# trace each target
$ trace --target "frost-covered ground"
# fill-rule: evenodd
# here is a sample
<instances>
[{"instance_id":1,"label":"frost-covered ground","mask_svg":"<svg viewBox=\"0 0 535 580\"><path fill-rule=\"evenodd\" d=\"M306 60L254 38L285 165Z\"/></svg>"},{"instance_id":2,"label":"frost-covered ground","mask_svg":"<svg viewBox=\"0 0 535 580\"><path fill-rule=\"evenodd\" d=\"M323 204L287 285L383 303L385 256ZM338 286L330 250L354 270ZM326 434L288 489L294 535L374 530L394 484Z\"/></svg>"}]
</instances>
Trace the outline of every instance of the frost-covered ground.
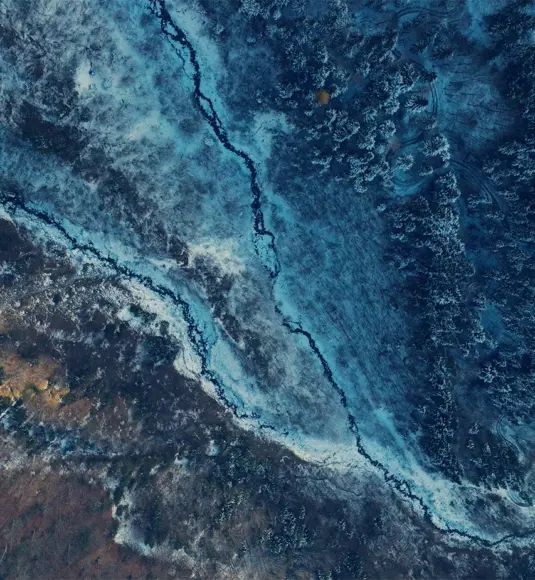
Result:
<instances>
[{"instance_id":1,"label":"frost-covered ground","mask_svg":"<svg viewBox=\"0 0 535 580\"><path fill-rule=\"evenodd\" d=\"M315 101L315 90L327 85L333 100L347 89L358 96L366 82L388 83L377 70L399 59L413 60L415 35L408 26L398 35L399 55L381 45L374 33L388 34L388 24L396 13L400 29L410 15L440 21L453 5L444 1L428 11L425 3L385 3L382 10L342 3L276 3L250 1L231 3L225 24L203 2L41 2L3 2L1 24L7 30L0 53L1 185L5 212L13 222L30 230L42 247L60 246L79 270L89 263L128 289L135 303L164 323L182 347L173 364L182 375L198 380L208 394L231 411L238 425L284 445L306 460L328 466L337 471L376 474L440 531L490 542L514 539L535 527L535 508L522 502L502 484L487 486L461 476L457 481L434 468L411 424L413 391L420 380L410 359L410 317L396 301L399 279L384 259L389 250L378 200L397 186L400 196L412 197L427 174L416 168L426 157L436 173L465 157L511 125L511 116L499 98L489 66L479 66L480 76L473 78L469 43L481 42L482 17L502 6L466 2L466 43L459 56L436 65L428 52L418 58L413 84L418 95L430 95L421 114L431 116L424 130L450 140L434 151L417 137L406 87L398 90L399 103L388 110L380 104L366 114L384 124L365 138L373 143L360 149L351 140L368 131L366 118L351 127L343 107L321 108ZM290 100L296 90L280 71L266 39L282 21L305 27L316 20L320 23L294 64L305 71L309 52L324 54L322 70L301 101ZM337 35L345 26L359 37L361 50L386 52L366 69L345 59L315 35L329 32L321 18L333 15ZM247 76L236 76L238 66L255 66L246 49L273 66L257 75L266 86L247 95ZM415 168L401 187L387 166L402 151L416 158ZM418 66L439 72L437 80L416 79ZM362 172L344 173L350 156L361 158ZM433 33L438 52L446 35L446 24ZM134 326L139 322L124 308L119 318ZM312 162L301 152L309 148L321 151ZM249 35L244 38L239 26L251 20Z\"/></svg>"}]
</instances>

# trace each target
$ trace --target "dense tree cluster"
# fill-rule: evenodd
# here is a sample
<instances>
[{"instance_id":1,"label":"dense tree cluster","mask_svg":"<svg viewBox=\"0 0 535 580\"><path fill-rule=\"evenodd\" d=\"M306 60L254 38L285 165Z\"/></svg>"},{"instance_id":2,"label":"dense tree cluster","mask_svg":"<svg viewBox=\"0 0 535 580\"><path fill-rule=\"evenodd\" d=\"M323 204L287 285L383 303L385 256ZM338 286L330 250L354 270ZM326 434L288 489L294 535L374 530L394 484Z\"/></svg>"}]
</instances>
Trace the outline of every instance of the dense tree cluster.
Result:
<instances>
[{"instance_id":1,"label":"dense tree cluster","mask_svg":"<svg viewBox=\"0 0 535 580\"><path fill-rule=\"evenodd\" d=\"M514 269L514 260L531 260L530 256L502 238L495 249L492 269L488 267L490 235L495 234L494 243L501 235L491 227L495 220L485 214L481 204L472 204L470 195L462 196L453 173L447 172L435 178L430 186L392 206L388 212L392 242L392 262L402 274L405 287L404 308L415 319L412 363L419 361L418 374L422 379L413 397L415 429L420 429L422 446L437 467L454 479L462 476L491 485L520 485L522 470L508 444L493 434L493 423L504 413L511 422L533 414L533 406L529 399L529 372L531 360L526 354L526 344L497 339L496 329L489 322L491 307L501 310L502 322L517 334L519 321L528 331L533 325L525 325L532 298L528 280L532 280L533 271L524 267ZM472 410L465 403L470 398L487 410L487 422L469 431ZM466 206L478 210L479 227L474 229L466 219Z\"/></svg>"},{"instance_id":2,"label":"dense tree cluster","mask_svg":"<svg viewBox=\"0 0 535 580\"><path fill-rule=\"evenodd\" d=\"M510 138L501 136L501 143L488 143L482 153L486 175L495 183L493 188L466 180L467 173L458 173L460 156L467 154L456 127L444 122L433 85L443 69L452 75L456 53L462 60L479 52L454 18L432 8L370 33L357 26L345 2L335 2L312 11L302 2L278 4L257 0L239 3L233 12L225 2L215 8L218 23L237 37L249 39L248 49L258 58L243 59L244 47L223 44L230 79L246 78L250 91L228 86L228 98L245 114L259 107L284 112L296 130L282 138L272 166L279 190L299 208L308 203L312 212L349 212L352 205L341 186L339 198L315 198L313 205L305 198L302 183L309 178L324 184L350 185L357 194L391 191L393 181L403 196L412 188L417 192L400 199L387 199L383 205L392 242L390 259L404 282L404 307L414 325L410 364L418 385L412 429L421 432L421 443L437 468L454 478L465 477L491 484L504 484L518 466L507 445L495 432L495 423L503 413L511 423L532 417L532 405L525 402L529 386L532 316L529 311L531 295L534 206L528 196L535 172L535 142L530 129L535 105L531 72L535 53L529 39L534 23L525 1L519 1L488 17L485 23L490 42L484 61L505 62L491 71L501 84L503 96L530 124ZM487 415L482 421L466 403L472 396ZM320 89L329 92L329 104L318 104L315 94Z\"/></svg>"},{"instance_id":3,"label":"dense tree cluster","mask_svg":"<svg viewBox=\"0 0 535 580\"><path fill-rule=\"evenodd\" d=\"M480 178L476 182L462 181L462 192L452 173L443 173L454 154L445 134L437 134L422 141L420 151L425 157L418 170L420 177L435 175L430 186L425 182L414 196L390 204L387 213L392 244L391 261L403 276L405 291L404 308L417 320L414 330L414 360L420 360L418 376L422 377L415 399L415 426L422 426L420 441L438 468L456 478L461 476L492 485L507 485L521 490L524 465L520 465L516 452L496 431L496 423L503 420L512 425L532 421L535 409L530 397L533 342L533 281L535 273L535 209L531 198L535 182L535 142L533 138L534 82L529 71L533 70L533 48L530 39L534 26L533 15L525 10L529 3L520 1L487 18L487 29L492 42L489 52L503 63L496 72L504 99L512 107L517 120L510 134L486 145L482 164L490 185ZM404 154L397 157L398 168L410 172L412 157ZM420 97L410 96L406 103L410 111L417 111ZM475 401L483 416L468 407L467 400ZM459 179L473 178L474 171L460 174ZM455 166L467 171L466 164L455 162Z\"/></svg>"},{"instance_id":4,"label":"dense tree cluster","mask_svg":"<svg viewBox=\"0 0 535 580\"><path fill-rule=\"evenodd\" d=\"M225 3L215 8L208 3L210 12L216 11L216 22L226 30L233 30L234 36L251 39L248 46L225 45L229 83L241 79L247 79L247 90L228 84L227 99L246 115L264 107L284 112L296 130L281 140L281 155L287 163L277 163L276 175L279 188L291 194L290 182L297 171L300 176L315 175L319 179L341 181L352 186L358 194L369 190L371 183L389 185L397 162L391 152L396 149L400 128L406 132L404 113L422 116L413 125L424 123L426 109L430 100L420 94L422 88L435 80L436 74L408 59L400 58L395 49L399 37L395 27L387 27L370 35L354 24L354 17L346 2L330 2L320 9L312 11L306 3L279 4L276 11L272 1L241 2L237 11ZM423 154L445 158L448 148L436 140L429 143L429 152ZM327 106L318 105L314 96L319 89L327 91L330 97ZM256 58L243 58L244 52L251 52ZM417 130L434 129L432 123ZM256 40L261 33L263 43ZM418 169L423 161L418 159Z\"/></svg>"},{"instance_id":5,"label":"dense tree cluster","mask_svg":"<svg viewBox=\"0 0 535 580\"><path fill-rule=\"evenodd\" d=\"M459 476L455 448L458 413L453 384L458 374L455 363L455 358L467 356L475 343L483 338L475 316L465 304L473 270L466 259L464 245L460 237L460 219L457 201L460 194L454 174L449 172L434 180L432 186L423 193L402 201L388 212L393 244L392 260L404 277L405 291L405 309L419 321L414 330L414 355L418 357L421 375L428 377L414 401L417 411L415 419L422 428L422 443L435 464L455 478Z\"/></svg>"}]
</instances>

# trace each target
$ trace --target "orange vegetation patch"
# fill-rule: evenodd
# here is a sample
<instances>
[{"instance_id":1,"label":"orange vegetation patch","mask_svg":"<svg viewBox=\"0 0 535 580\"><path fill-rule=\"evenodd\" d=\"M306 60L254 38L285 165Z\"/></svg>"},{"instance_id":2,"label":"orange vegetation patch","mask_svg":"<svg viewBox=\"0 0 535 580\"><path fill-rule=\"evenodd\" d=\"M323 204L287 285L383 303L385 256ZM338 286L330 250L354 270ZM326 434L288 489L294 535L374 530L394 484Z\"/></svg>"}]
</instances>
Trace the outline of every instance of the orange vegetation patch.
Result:
<instances>
[{"instance_id":1,"label":"orange vegetation patch","mask_svg":"<svg viewBox=\"0 0 535 580\"><path fill-rule=\"evenodd\" d=\"M53 359L41 357L36 361L27 361L12 350L4 349L0 351L0 396L12 400L23 400L25 408L34 421L41 421L61 427L83 427L93 435L122 439L129 441L139 435L139 424L132 421L125 401L117 395L106 405L99 408L94 404L98 401L86 397L74 398L65 384L63 371L59 363Z\"/></svg>"},{"instance_id":2,"label":"orange vegetation patch","mask_svg":"<svg viewBox=\"0 0 535 580\"><path fill-rule=\"evenodd\" d=\"M33 415L34 420L43 421L49 424L64 428L74 427L83 429L87 436L110 441L122 441L127 443L139 438L140 422L132 420L126 402L119 396L115 396L104 405L98 405L98 399L83 397L73 400L64 400L60 406L40 405L39 397L35 397L24 406Z\"/></svg>"},{"instance_id":3,"label":"orange vegetation patch","mask_svg":"<svg viewBox=\"0 0 535 580\"><path fill-rule=\"evenodd\" d=\"M37 362L25 360L12 351L5 350L0 353L0 397L6 397L10 399L22 399L27 402L37 397L42 404L58 408L62 397L68 393L68 389L62 384L59 365L53 359L41 357Z\"/></svg>"},{"instance_id":4,"label":"orange vegetation patch","mask_svg":"<svg viewBox=\"0 0 535 580\"><path fill-rule=\"evenodd\" d=\"M325 105L329 103L330 98L330 94L325 88L318 90L316 93L316 99L317 103L321 105Z\"/></svg>"},{"instance_id":5,"label":"orange vegetation patch","mask_svg":"<svg viewBox=\"0 0 535 580\"><path fill-rule=\"evenodd\" d=\"M76 476L53 473L34 463L26 469L13 471L0 471L0 577L7 579L24 578L56 579L85 578L145 578L150 571L154 577L169 577L161 565L140 556L128 549L117 546L114 542L115 524L111 512L111 504L107 492L95 486L89 485Z\"/></svg>"},{"instance_id":6,"label":"orange vegetation patch","mask_svg":"<svg viewBox=\"0 0 535 580\"><path fill-rule=\"evenodd\" d=\"M103 438L109 441L131 443L139 438L141 425L139 421L134 421L131 417L126 402L117 395L104 405L98 406L97 402L87 398L81 398L70 404L61 406L53 415L49 413L50 421L57 425L66 426L76 425L83 427L85 433L99 439Z\"/></svg>"},{"instance_id":7,"label":"orange vegetation patch","mask_svg":"<svg viewBox=\"0 0 535 580\"><path fill-rule=\"evenodd\" d=\"M28 361L11 350L4 349L0 354L0 396L12 400L22 400L29 415L40 421L50 422L66 427L75 424L80 425L88 416L93 403L87 399L76 400L66 405L64 399L70 392L65 383L63 372L58 362L50 358L41 357L36 361Z\"/></svg>"}]
</instances>

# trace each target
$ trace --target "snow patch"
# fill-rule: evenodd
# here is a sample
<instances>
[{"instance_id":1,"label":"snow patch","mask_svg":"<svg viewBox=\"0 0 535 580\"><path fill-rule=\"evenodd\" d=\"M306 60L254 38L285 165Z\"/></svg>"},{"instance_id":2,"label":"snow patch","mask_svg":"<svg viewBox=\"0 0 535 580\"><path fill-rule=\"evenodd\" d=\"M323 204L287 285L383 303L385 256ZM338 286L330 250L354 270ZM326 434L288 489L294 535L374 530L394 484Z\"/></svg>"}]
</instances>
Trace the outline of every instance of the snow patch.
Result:
<instances>
[{"instance_id":1,"label":"snow patch","mask_svg":"<svg viewBox=\"0 0 535 580\"><path fill-rule=\"evenodd\" d=\"M245 266L242 259L238 255L238 245L235 240L230 238L225 240L207 240L188 246L188 251L190 258L194 261L200 258L208 259L217 266L218 269L224 274L239 276L245 271Z\"/></svg>"}]
</instances>

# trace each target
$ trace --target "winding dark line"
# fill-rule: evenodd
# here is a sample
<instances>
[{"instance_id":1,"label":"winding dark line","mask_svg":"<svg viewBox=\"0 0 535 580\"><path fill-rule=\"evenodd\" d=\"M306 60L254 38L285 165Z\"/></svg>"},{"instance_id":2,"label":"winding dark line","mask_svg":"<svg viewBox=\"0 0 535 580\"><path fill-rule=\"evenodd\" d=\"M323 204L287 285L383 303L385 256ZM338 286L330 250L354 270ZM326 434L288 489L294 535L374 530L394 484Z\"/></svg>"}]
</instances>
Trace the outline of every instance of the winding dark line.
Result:
<instances>
[{"instance_id":1,"label":"winding dark line","mask_svg":"<svg viewBox=\"0 0 535 580\"><path fill-rule=\"evenodd\" d=\"M28 204L19 194L12 192L1 192L0 202L14 213L22 212L53 228L62 235L72 248L92 257L117 274L129 280L134 280L158 295L169 300L180 309L187 325L188 337L201 361L201 372L214 386L218 397L225 408L239 419L260 419L259 414L239 412L237 405L229 400L220 381L208 367L207 359L209 351L207 343L193 317L190 306L182 297L165 286L156 283L149 277L138 273L101 252L90 243L82 243L75 239L59 221L47 213ZM261 206L261 194L255 164L249 155L231 144L211 101L200 89L201 77L200 68L195 51L182 30L176 26L165 7L165 0L151 0L149 10L160 20L162 32L172 45L175 41L188 50L190 62L194 70L194 94L196 105L224 147L242 159L250 173L252 198L251 206L254 218L254 228L256 237L269 237L269 245L275 259L275 268L269 272L273 280L281 273L275 246L275 235L265 227L264 215ZM357 450L368 462L382 473L384 480L406 498L419 505L427 521L439 533L445 535L456 535L492 547L511 539L527 537L535 533L535 529L516 534L509 534L494 542L450 527L442 528L433 522L431 510L420 497L413 493L408 482L390 473L382 463L371 456L363 446L356 419L349 409L346 393L335 380L332 370L311 333L300 327L293 326L283 315L281 311L277 309L285 327L290 333L303 336L322 367L325 377L340 398L341 404L346 411L349 428L355 437ZM259 428L279 432L274 426L260 422Z\"/></svg>"},{"instance_id":2,"label":"winding dark line","mask_svg":"<svg viewBox=\"0 0 535 580\"><path fill-rule=\"evenodd\" d=\"M475 181L487 195L497 208L502 215L502 222L506 229L508 235L510 239L520 246L535 247L535 242L530 240L524 240L520 239L515 235L514 230L511 226L506 211L503 207L498 195L493 189L486 178L470 165L463 161L456 160L452 160L449 162L456 166ZM533 251L531 248L529 251Z\"/></svg>"},{"instance_id":3,"label":"winding dark line","mask_svg":"<svg viewBox=\"0 0 535 580\"><path fill-rule=\"evenodd\" d=\"M378 24L385 24L388 22L393 22L396 24L398 23L399 19L410 14L421 14L425 13L436 18L448 16L453 13L453 10L445 11L441 11L427 8L419 7L407 7L395 12L390 18L378 22ZM453 20L454 22L460 19L458 18Z\"/></svg>"},{"instance_id":4,"label":"winding dark line","mask_svg":"<svg viewBox=\"0 0 535 580\"><path fill-rule=\"evenodd\" d=\"M274 269L269 272L274 281L281 272L275 245L275 234L266 228L261 203L261 192L258 182L256 167L251 157L231 143L210 99L201 90L201 76L200 67L196 52L182 29L174 22L166 8L165 0L149 0L149 10L160 22L162 33L175 49L175 41L188 50L189 59L194 71L194 99L197 107L203 116L209 123L218 139L225 148L242 159L250 173L252 199L251 206L254 218L254 228L256 236L269 236L269 246L273 253L276 264ZM305 337L311 350L319 361L322 367L324 375L331 386L339 396L341 404L346 411L349 428L355 437L357 450L367 461L382 473L384 481L392 486L403 496L420 506L426 520L441 535L455 535L481 544L488 547L496 546L510 539L526 537L535 534L535 528L522 533L505 535L498 540L492 541L445 525L445 530L433 522L431 510L420 497L413 493L409 483L393 474L379 461L373 458L363 446L356 419L348 408L347 395L334 378L332 370L311 333L299 326L293 326L277 306L276 310L281 317L285 328L291 333ZM222 391L221 400L228 401ZM204 108L203 103L208 104L209 112ZM218 381L218 393L222 388ZM165 289L168 294L174 295L171 291ZM275 430L271 425L266 427ZM153 287L152 281L148 280Z\"/></svg>"},{"instance_id":5,"label":"winding dark line","mask_svg":"<svg viewBox=\"0 0 535 580\"><path fill-rule=\"evenodd\" d=\"M495 203L499 210L503 212L501 206L497 197L488 184L485 179L476 170L466 163L462 161L456 160L451 160L450 163L458 167L462 171L469 174L485 192L490 199Z\"/></svg>"},{"instance_id":6,"label":"winding dark line","mask_svg":"<svg viewBox=\"0 0 535 580\"><path fill-rule=\"evenodd\" d=\"M73 237L61 223L49 214L28 204L18 193L10 192L1 192L0 197L0 203L4 206L10 208L13 213L21 211L47 225L52 227L62 235L74 249L91 256L99 262L124 278L138 282L156 294L171 301L174 305L178 306L187 325L187 331L188 337L201 361L201 374L209 380L214 386L218 397L225 408L229 410L239 419L261 419L257 413L250 413L240 412L236 403L231 402L225 394L224 387L213 371L208 368L208 360L209 348L201 330L197 325L192 314L190 305L178 294L165 286L156 283L149 277L136 272L111 257L104 254L89 243L81 243ZM274 426L263 423L259 427L264 430L278 431ZM282 434L288 435L287 431Z\"/></svg>"},{"instance_id":7,"label":"winding dark line","mask_svg":"<svg viewBox=\"0 0 535 580\"><path fill-rule=\"evenodd\" d=\"M404 181L395 175L392 175L392 183L399 187L405 187L407 188L412 187L416 187L422 185L428 178L419 176L411 181Z\"/></svg>"},{"instance_id":8,"label":"winding dark line","mask_svg":"<svg viewBox=\"0 0 535 580\"><path fill-rule=\"evenodd\" d=\"M411 145L419 143L423 138L426 131L422 131L415 136L406 140L400 142L398 149L402 149L407 147Z\"/></svg>"},{"instance_id":9,"label":"winding dark line","mask_svg":"<svg viewBox=\"0 0 535 580\"><path fill-rule=\"evenodd\" d=\"M431 115L436 118L438 114L438 95L436 90L435 81L430 81L429 86L431 93ZM400 142L400 148L404 148L411 145L418 143L422 140L426 133L425 128L415 136L406 140ZM416 60L408 57L405 61L413 64L421 71L428 73L427 69L420 63ZM393 52L396 57L401 60L403 57L402 53L397 48Z\"/></svg>"},{"instance_id":10,"label":"winding dark line","mask_svg":"<svg viewBox=\"0 0 535 580\"><path fill-rule=\"evenodd\" d=\"M268 245L275 260L274 268L269 270L271 277L276 278L280 272L280 268L275 247L275 235L265 225L265 220L261 205L261 191L258 181L258 175L254 162L248 154L234 146L230 141L215 110L213 103L201 90L201 78L200 67L195 50L182 30L175 24L166 8L165 0L150 0L148 10L160 20L161 31L173 47L176 42L188 51L190 62L194 70L193 76L194 90L194 101L201 114L209 124L220 142L226 149L242 159L250 174L252 197L251 207L254 219L254 229L256 237L269 237Z\"/></svg>"},{"instance_id":11,"label":"winding dark line","mask_svg":"<svg viewBox=\"0 0 535 580\"><path fill-rule=\"evenodd\" d=\"M253 160L248 154L237 148L231 143L210 99L201 90L201 74L197 53L183 31L173 20L166 7L165 0L149 0L149 10L160 22L161 30L172 46L177 42L188 51L190 62L194 70L193 80L195 104L203 116L207 120L218 139L225 148L242 159L250 173L252 198L251 207L253 211L255 236L269 236L269 246L275 259L275 268L269 272L274 281L280 273L280 265L275 244L275 234L266 228L261 203L261 191L258 182L258 174ZM420 506L426 520L439 533L445 535L454 535L477 542L488 547L498 546L510 539L526 537L535 534L535 528L519 534L510 534L493 541L450 527L446 524L444 529L433 522L431 510L420 496L414 494L409 483L393 474L379 461L371 456L364 447L355 416L349 410L346 393L334 378L332 370L311 333L299 326L293 326L278 307L275 308L281 317L285 328L291 333L305 337L311 350L319 361L326 379L340 398L340 403L346 411L349 428L355 438L357 450L367 461L382 473L384 481L389 484L403 496ZM209 112L204 108L203 103L208 104ZM221 399L225 401L226 397L221 392ZM271 425L267 427L275 430ZM222 390L221 384L218 389Z\"/></svg>"}]
</instances>

